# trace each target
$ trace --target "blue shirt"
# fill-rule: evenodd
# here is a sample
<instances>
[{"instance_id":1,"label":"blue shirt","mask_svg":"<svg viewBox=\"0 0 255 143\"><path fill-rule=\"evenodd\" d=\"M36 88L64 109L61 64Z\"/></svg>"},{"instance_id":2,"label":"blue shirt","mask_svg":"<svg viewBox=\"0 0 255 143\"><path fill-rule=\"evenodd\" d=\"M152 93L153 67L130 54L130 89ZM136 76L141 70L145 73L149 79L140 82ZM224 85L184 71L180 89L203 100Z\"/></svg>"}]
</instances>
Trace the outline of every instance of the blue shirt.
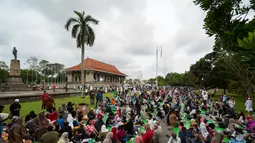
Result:
<instances>
[{"instance_id":1,"label":"blue shirt","mask_svg":"<svg viewBox=\"0 0 255 143\"><path fill-rule=\"evenodd\" d=\"M99 92L97 96L99 101L102 101L103 99L103 95L100 93Z\"/></svg>"},{"instance_id":2,"label":"blue shirt","mask_svg":"<svg viewBox=\"0 0 255 143\"><path fill-rule=\"evenodd\" d=\"M58 122L60 127L62 128L63 127L64 119L62 118L60 118L56 121Z\"/></svg>"}]
</instances>

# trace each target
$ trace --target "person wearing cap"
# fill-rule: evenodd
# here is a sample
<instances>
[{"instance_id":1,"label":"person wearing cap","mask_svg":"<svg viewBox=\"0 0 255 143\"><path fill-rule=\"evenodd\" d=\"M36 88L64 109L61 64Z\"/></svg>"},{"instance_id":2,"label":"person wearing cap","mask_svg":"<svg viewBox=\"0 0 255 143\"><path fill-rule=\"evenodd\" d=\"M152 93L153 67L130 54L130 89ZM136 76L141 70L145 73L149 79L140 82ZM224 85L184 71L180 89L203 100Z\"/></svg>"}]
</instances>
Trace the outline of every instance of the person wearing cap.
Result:
<instances>
[{"instance_id":1,"label":"person wearing cap","mask_svg":"<svg viewBox=\"0 0 255 143\"><path fill-rule=\"evenodd\" d=\"M19 99L15 99L15 102L10 105L10 111L13 116L18 116L19 117L20 116L20 112L21 106L19 103Z\"/></svg>"}]
</instances>

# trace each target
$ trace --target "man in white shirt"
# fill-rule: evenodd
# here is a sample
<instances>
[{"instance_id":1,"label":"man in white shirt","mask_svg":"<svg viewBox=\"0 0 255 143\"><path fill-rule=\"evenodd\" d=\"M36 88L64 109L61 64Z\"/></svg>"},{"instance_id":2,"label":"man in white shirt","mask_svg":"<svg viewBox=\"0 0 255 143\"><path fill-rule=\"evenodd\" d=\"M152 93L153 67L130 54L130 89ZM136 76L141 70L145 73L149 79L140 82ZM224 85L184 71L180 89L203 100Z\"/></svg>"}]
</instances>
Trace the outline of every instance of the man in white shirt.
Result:
<instances>
[{"instance_id":1,"label":"man in white shirt","mask_svg":"<svg viewBox=\"0 0 255 143\"><path fill-rule=\"evenodd\" d=\"M173 131L171 135L171 136L167 143L181 143L181 139L178 137L177 136Z\"/></svg>"}]
</instances>

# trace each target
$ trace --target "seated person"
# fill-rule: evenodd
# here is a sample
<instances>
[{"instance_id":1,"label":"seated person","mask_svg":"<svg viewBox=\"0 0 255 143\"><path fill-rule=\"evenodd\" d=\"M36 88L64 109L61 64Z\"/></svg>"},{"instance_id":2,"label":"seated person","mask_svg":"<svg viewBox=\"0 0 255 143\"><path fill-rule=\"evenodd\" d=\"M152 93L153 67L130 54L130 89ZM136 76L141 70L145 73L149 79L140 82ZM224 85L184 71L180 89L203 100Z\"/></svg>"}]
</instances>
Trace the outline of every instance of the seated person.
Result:
<instances>
[{"instance_id":1,"label":"seated person","mask_svg":"<svg viewBox=\"0 0 255 143\"><path fill-rule=\"evenodd\" d=\"M37 116L34 111L31 111L25 118L25 123L26 123L30 120L36 117L37 117Z\"/></svg>"},{"instance_id":2,"label":"seated person","mask_svg":"<svg viewBox=\"0 0 255 143\"><path fill-rule=\"evenodd\" d=\"M52 114L51 112L48 116L48 118L52 123L52 121L56 121L58 118L58 112L57 114L56 109L54 106L52 109Z\"/></svg>"},{"instance_id":3,"label":"seated person","mask_svg":"<svg viewBox=\"0 0 255 143\"><path fill-rule=\"evenodd\" d=\"M113 126L114 122L114 118L113 117L109 115L107 118L106 122L106 126L109 127Z\"/></svg>"}]
</instances>

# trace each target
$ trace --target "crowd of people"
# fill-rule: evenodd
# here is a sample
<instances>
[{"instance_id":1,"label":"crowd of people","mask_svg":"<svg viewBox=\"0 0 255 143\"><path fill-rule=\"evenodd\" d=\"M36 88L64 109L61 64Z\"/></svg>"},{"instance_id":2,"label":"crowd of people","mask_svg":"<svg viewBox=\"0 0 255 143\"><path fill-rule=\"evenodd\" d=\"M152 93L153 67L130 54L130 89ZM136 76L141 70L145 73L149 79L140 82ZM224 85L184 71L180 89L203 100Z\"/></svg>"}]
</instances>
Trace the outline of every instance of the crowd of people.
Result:
<instances>
[{"instance_id":1,"label":"crowd of people","mask_svg":"<svg viewBox=\"0 0 255 143\"><path fill-rule=\"evenodd\" d=\"M7 140L11 143L35 142L48 143L90 143L94 142L111 143L124 143L128 142L141 143L160 143L165 141L167 143L220 143L224 142L229 143L254 143L255 137L255 122L251 114L253 110L251 100L248 98L245 104L246 110L248 113L246 117L244 112L238 113L234 110L235 104L234 98L223 95L219 101L211 99L207 91L203 90L199 94L188 88L183 87L169 88L163 87L158 90L152 87L137 87L133 86L128 88L118 87L112 90L115 97L111 98L103 96L105 89L89 90L88 95L90 98L91 109L87 110L87 104L79 104L80 108L74 103L70 102L63 104L57 109L54 100L45 91L42 96L42 112L36 114L33 110L23 120L20 116L21 107L17 98L10 108L10 114L2 113L5 106L0 105L0 134L1 132L0 140L7 135ZM11 118L11 123L2 124Z\"/></svg>"}]
</instances>

